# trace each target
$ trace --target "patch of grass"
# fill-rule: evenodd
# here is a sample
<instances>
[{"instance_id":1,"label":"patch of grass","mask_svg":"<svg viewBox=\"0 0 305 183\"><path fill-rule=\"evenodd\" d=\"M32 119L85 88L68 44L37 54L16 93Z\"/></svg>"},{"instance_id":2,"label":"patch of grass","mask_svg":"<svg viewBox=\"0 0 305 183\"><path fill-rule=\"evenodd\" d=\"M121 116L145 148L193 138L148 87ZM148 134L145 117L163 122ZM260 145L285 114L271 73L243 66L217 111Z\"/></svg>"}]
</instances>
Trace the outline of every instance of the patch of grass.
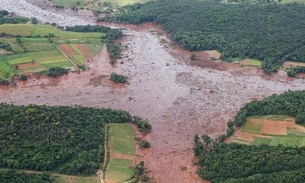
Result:
<instances>
[{"instance_id":1,"label":"patch of grass","mask_svg":"<svg viewBox=\"0 0 305 183\"><path fill-rule=\"evenodd\" d=\"M94 32L94 33L76 32L66 31L60 30L55 27L48 25L36 25L35 30L33 33L33 35L38 36L38 35L42 37L43 37L49 34L54 34L55 37L66 38L78 38L76 39L85 38L99 38L103 36L105 34L101 33L98 33Z\"/></svg>"},{"instance_id":2,"label":"patch of grass","mask_svg":"<svg viewBox=\"0 0 305 183\"><path fill-rule=\"evenodd\" d=\"M5 56L4 58L10 65L14 65L26 63L30 63L30 62L34 61L34 59L30 57L26 54L25 53L23 54L19 54L15 55Z\"/></svg>"},{"instance_id":3,"label":"patch of grass","mask_svg":"<svg viewBox=\"0 0 305 183\"><path fill-rule=\"evenodd\" d=\"M253 145L257 145L262 144L270 145L270 144L272 140L272 138L268 138L254 137L254 141L249 144Z\"/></svg>"},{"instance_id":4,"label":"patch of grass","mask_svg":"<svg viewBox=\"0 0 305 183\"><path fill-rule=\"evenodd\" d=\"M54 50L43 51L37 52L32 52L28 53L29 56L35 59L43 58L47 57L62 56L62 55L58 50L54 49Z\"/></svg>"},{"instance_id":5,"label":"patch of grass","mask_svg":"<svg viewBox=\"0 0 305 183\"><path fill-rule=\"evenodd\" d=\"M100 178L97 176L85 176L87 177L79 176L62 175L58 174L51 174L53 178L54 178L57 183L100 183Z\"/></svg>"},{"instance_id":6,"label":"patch of grass","mask_svg":"<svg viewBox=\"0 0 305 183\"><path fill-rule=\"evenodd\" d=\"M245 141L240 139L234 139L230 142L233 143L244 144L248 144L246 145L251 144L247 141Z\"/></svg>"},{"instance_id":7,"label":"patch of grass","mask_svg":"<svg viewBox=\"0 0 305 183\"><path fill-rule=\"evenodd\" d=\"M263 120L254 120L251 118L247 118L247 122L239 129L243 132L247 132L255 134L261 134L261 128L263 124Z\"/></svg>"},{"instance_id":8,"label":"patch of grass","mask_svg":"<svg viewBox=\"0 0 305 183\"><path fill-rule=\"evenodd\" d=\"M135 135L133 130L129 124L124 124L110 123L112 124L108 124L109 132L108 131L109 145L112 153L113 152L124 154L135 155Z\"/></svg>"},{"instance_id":9,"label":"patch of grass","mask_svg":"<svg viewBox=\"0 0 305 183\"><path fill-rule=\"evenodd\" d=\"M50 43L48 39L44 38L24 38L20 39L22 42L23 47L28 51L33 52L31 51L36 51L49 50L54 49L54 46Z\"/></svg>"},{"instance_id":10,"label":"patch of grass","mask_svg":"<svg viewBox=\"0 0 305 183\"><path fill-rule=\"evenodd\" d=\"M13 76L15 73L14 69L3 59L0 58L0 78L5 79L7 79Z\"/></svg>"},{"instance_id":11,"label":"patch of grass","mask_svg":"<svg viewBox=\"0 0 305 183\"><path fill-rule=\"evenodd\" d=\"M49 69L55 67L66 68L70 67L74 67L74 66L71 62L67 61L61 61L63 62L44 63L40 64L42 65L46 68Z\"/></svg>"},{"instance_id":12,"label":"patch of grass","mask_svg":"<svg viewBox=\"0 0 305 183\"><path fill-rule=\"evenodd\" d=\"M83 65L86 60L82 55L73 55L72 57L72 61L78 65Z\"/></svg>"},{"instance_id":13,"label":"patch of grass","mask_svg":"<svg viewBox=\"0 0 305 183\"><path fill-rule=\"evenodd\" d=\"M108 169L107 167L106 179L112 180L116 182L121 182L125 181L129 179L133 176L133 169L131 168L132 162L132 160L124 159L111 158L109 164Z\"/></svg>"},{"instance_id":14,"label":"patch of grass","mask_svg":"<svg viewBox=\"0 0 305 183\"><path fill-rule=\"evenodd\" d=\"M32 32L33 31L35 26L32 24L4 24L0 25L0 32L2 33L4 33L15 36L21 35L19 36L30 36Z\"/></svg>"}]
</instances>

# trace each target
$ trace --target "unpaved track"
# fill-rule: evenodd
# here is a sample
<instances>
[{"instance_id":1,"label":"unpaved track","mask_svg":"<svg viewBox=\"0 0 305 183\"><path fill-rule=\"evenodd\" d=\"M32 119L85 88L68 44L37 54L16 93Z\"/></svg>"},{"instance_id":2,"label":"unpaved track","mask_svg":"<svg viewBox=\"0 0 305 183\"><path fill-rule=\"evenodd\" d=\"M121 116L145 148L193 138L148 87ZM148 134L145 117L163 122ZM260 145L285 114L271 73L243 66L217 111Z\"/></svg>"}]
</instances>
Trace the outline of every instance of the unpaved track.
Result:
<instances>
[{"instance_id":1,"label":"unpaved track","mask_svg":"<svg viewBox=\"0 0 305 183\"><path fill-rule=\"evenodd\" d=\"M147 29L137 30L128 29L124 32L126 36L122 41L124 49L123 54L123 64L118 63L116 67L112 67L109 63L105 49L88 62L89 70L79 74L71 73L60 80L50 80L46 79L36 80L30 80L27 85L23 86L19 83L17 87L4 90L0 90L0 102L5 102L17 104L77 105L97 107L107 107L126 110L134 115L138 115L144 118L148 118L153 128L149 138L151 144L151 148L148 154L143 157L150 170L157 183L181 183L202 182L195 173L196 168L192 166L192 146L193 138L196 133L200 135L204 133L214 137L225 132L228 119L233 117L242 105L254 99L259 99L272 94L278 94L288 90L305 89L305 84L302 80L286 81L285 73L281 72L270 80L264 79L258 75L256 69L241 68L237 71L220 71L206 68L192 67L185 63L185 57L173 57L174 50L166 49L160 42L161 37ZM111 72L115 72L129 76L130 85L115 85L108 79Z\"/></svg>"}]
</instances>

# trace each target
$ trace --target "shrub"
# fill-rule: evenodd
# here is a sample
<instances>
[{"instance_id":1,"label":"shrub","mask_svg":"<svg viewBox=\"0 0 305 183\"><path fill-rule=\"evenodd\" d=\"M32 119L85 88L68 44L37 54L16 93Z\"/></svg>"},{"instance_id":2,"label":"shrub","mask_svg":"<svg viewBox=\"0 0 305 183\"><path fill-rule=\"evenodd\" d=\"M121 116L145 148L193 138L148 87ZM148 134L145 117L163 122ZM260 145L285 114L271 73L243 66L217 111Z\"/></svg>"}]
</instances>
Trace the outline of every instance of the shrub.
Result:
<instances>
[{"instance_id":1,"label":"shrub","mask_svg":"<svg viewBox=\"0 0 305 183\"><path fill-rule=\"evenodd\" d=\"M120 75L116 73L112 73L110 79L115 82L118 83L126 83L127 81L127 77L122 75Z\"/></svg>"},{"instance_id":2,"label":"shrub","mask_svg":"<svg viewBox=\"0 0 305 183\"><path fill-rule=\"evenodd\" d=\"M63 68L57 67L52 67L54 68L50 68L47 72L47 75L50 77L56 77L61 76L68 73L68 70Z\"/></svg>"},{"instance_id":3,"label":"shrub","mask_svg":"<svg viewBox=\"0 0 305 183\"><path fill-rule=\"evenodd\" d=\"M149 148L150 147L150 143L146 140L142 140L140 143L140 147L143 148Z\"/></svg>"}]
</instances>

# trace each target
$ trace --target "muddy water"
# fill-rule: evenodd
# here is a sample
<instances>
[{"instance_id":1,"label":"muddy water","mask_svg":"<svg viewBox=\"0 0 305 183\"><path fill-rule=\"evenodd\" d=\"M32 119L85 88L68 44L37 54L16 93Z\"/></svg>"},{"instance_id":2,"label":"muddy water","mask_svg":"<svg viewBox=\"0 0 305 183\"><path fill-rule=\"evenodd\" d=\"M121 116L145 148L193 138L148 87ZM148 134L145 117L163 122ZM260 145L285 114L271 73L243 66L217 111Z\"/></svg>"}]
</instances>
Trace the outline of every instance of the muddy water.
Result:
<instances>
[{"instance_id":1,"label":"muddy water","mask_svg":"<svg viewBox=\"0 0 305 183\"><path fill-rule=\"evenodd\" d=\"M148 118L153 127L149 138L152 147L144 159L157 183L167 183L171 182L180 183L202 182L195 173L196 167L192 166L192 142L195 134L208 134L214 137L226 131L226 122L235 115L237 110L245 103L255 99L259 99L274 93L278 94L288 90L305 89L305 84L303 80L286 81L285 73L281 72L274 76L265 78L255 69L250 69L246 67L240 68L235 66L230 69L221 69L217 70L210 67L195 67L187 65L190 53L172 49L160 41L166 38L157 27L150 26L143 28L126 26L127 30L124 31L125 37L122 41L123 48L123 57L115 67L110 65L106 49L92 58L86 63L89 68L86 72L72 73L57 80L31 78L26 85L20 83L15 87L0 89L0 102L5 102L19 104L75 105L81 105L95 107L107 107L126 110L134 115L138 115L144 118ZM108 79L112 71L129 77L129 84L123 85L116 85ZM216 68L225 68L218 64Z\"/></svg>"}]
</instances>

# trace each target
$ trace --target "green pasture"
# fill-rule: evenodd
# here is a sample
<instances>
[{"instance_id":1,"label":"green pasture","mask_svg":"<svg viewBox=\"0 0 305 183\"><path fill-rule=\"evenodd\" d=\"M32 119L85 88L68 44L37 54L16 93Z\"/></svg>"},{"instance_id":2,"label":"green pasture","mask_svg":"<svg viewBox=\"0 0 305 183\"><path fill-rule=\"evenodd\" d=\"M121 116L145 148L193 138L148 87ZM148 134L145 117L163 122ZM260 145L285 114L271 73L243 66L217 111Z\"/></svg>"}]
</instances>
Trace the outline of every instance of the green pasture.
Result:
<instances>
[{"instance_id":1,"label":"green pasture","mask_svg":"<svg viewBox=\"0 0 305 183\"><path fill-rule=\"evenodd\" d=\"M31 24L4 24L0 25L0 33L4 33L15 36L21 35L19 36L30 36L35 27L35 25Z\"/></svg>"},{"instance_id":2,"label":"green pasture","mask_svg":"<svg viewBox=\"0 0 305 183\"><path fill-rule=\"evenodd\" d=\"M34 36L38 36L42 37L47 36L50 34L54 34L55 37L66 38L75 38L79 39L84 38L99 38L103 36L105 34L101 33L99 33L93 32L95 33L74 32L61 30L56 28L56 27L48 25L36 25L35 29L32 35Z\"/></svg>"},{"instance_id":3,"label":"green pasture","mask_svg":"<svg viewBox=\"0 0 305 183\"><path fill-rule=\"evenodd\" d=\"M111 158L107 170L106 175L106 179L112 180L116 182L122 182L131 179L133 175L133 171L131 167L132 163L132 160L124 159Z\"/></svg>"},{"instance_id":4,"label":"green pasture","mask_svg":"<svg viewBox=\"0 0 305 183\"><path fill-rule=\"evenodd\" d=\"M51 174L54 179L55 179L56 183L101 183L100 178L97 176L73 176L67 175L55 174Z\"/></svg>"},{"instance_id":5,"label":"green pasture","mask_svg":"<svg viewBox=\"0 0 305 183\"><path fill-rule=\"evenodd\" d=\"M53 45L52 45L48 39L44 38L22 38L21 40L24 48L25 49L30 52L38 51L47 50L55 49Z\"/></svg>"},{"instance_id":6,"label":"green pasture","mask_svg":"<svg viewBox=\"0 0 305 183\"><path fill-rule=\"evenodd\" d=\"M13 76L15 75L15 71L14 70L4 59L0 58L0 78L3 78L8 79Z\"/></svg>"},{"instance_id":7,"label":"green pasture","mask_svg":"<svg viewBox=\"0 0 305 183\"><path fill-rule=\"evenodd\" d=\"M23 54L11 55L3 57L10 65L14 65L26 63L29 63L35 60L27 55L29 54L23 53Z\"/></svg>"},{"instance_id":8,"label":"green pasture","mask_svg":"<svg viewBox=\"0 0 305 183\"><path fill-rule=\"evenodd\" d=\"M292 117L287 116L283 115L269 115L265 116L253 116L249 117L246 119L246 123L241 127L240 126L240 131L248 134L252 134L255 140L251 141L244 139L240 136L235 137L232 141L233 143L237 143L254 145L267 144L265 145L275 146L280 145L280 144L284 146L301 147L305 146L305 129L302 127L293 123ZM278 134L273 135L267 134L269 135L263 135L261 131L262 128L264 124L264 120L275 121L283 121L288 118L291 118L291 120L286 120L289 124L291 123L295 124L291 127L292 126L287 126L287 135L276 135Z\"/></svg>"},{"instance_id":9,"label":"green pasture","mask_svg":"<svg viewBox=\"0 0 305 183\"><path fill-rule=\"evenodd\" d=\"M112 152L124 154L135 155L135 135L133 130L129 124L123 123L122 124L118 123L110 123L112 124L108 124L109 131L108 134L108 138L109 144L111 151Z\"/></svg>"},{"instance_id":10,"label":"green pasture","mask_svg":"<svg viewBox=\"0 0 305 183\"><path fill-rule=\"evenodd\" d=\"M44 58L59 56L63 56L62 55L58 50L54 49L54 50L43 51L35 52L29 52L28 55L33 58L35 59Z\"/></svg>"},{"instance_id":11,"label":"green pasture","mask_svg":"<svg viewBox=\"0 0 305 183\"><path fill-rule=\"evenodd\" d=\"M78 65L83 65L86 59L81 55L73 55L72 58L71 58L74 63Z\"/></svg>"},{"instance_id":12,"label":"green pasture","mask_svg":"<svg viewBox=\"0 0 305 183\"><path fill-rule=\"evenodd\" d=\"M249 59L250 61L249 66L252 66L260 68L262 67L262 62L258 60L253 59Z\"/></svg>"}]
</instances>

